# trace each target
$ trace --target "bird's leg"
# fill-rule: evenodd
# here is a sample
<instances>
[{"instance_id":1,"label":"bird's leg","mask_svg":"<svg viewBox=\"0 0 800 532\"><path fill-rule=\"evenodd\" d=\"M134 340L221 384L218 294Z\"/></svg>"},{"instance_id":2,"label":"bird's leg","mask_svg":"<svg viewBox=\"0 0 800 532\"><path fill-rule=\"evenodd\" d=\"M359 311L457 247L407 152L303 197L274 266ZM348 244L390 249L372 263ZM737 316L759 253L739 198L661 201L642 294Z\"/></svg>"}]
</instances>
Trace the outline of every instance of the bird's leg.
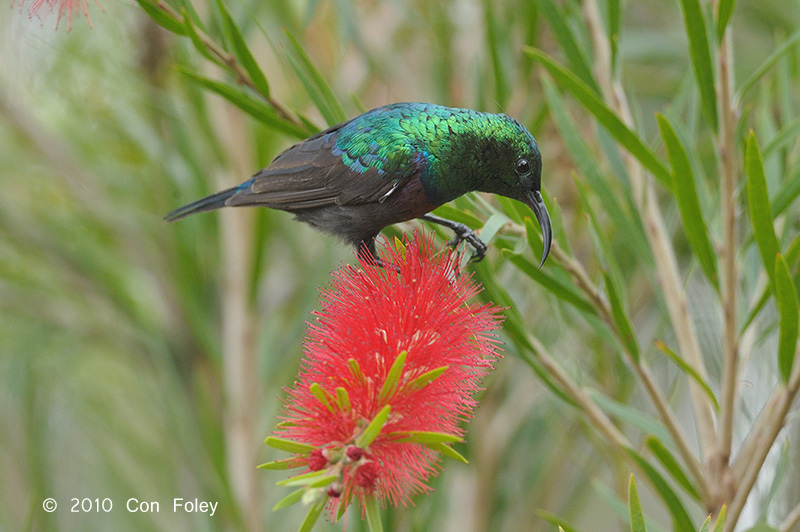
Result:
<instances>
[{"instance_id":1,"label":"bird's leg","mask_svg":"<svg viewBox=\"0 0 800 532\"><path fill-rule=\"evenodd\" d=\"M428 213L420 217L420 219L446 227L454 231L455 236L447 243L455 248L461 241L466 241L473 248L474 254L473 259L477 262L483 259L487 249L487 245L476 235L474 231L462 223L457 222Z\"/></svg>"}]
</instances>

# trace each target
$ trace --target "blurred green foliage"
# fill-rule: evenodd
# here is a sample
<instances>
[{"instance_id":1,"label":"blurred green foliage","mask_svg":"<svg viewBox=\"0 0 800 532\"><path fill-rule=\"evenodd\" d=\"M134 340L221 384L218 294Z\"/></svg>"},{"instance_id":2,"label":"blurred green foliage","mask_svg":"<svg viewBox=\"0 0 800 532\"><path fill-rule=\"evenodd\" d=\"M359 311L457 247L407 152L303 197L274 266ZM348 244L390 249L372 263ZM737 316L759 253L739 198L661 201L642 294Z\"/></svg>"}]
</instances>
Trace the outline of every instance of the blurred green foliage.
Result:
<instances>
[{"instance_id":1,"label":"blurred green foliage","mask_svg":"<svg viewBox=\"0 0 800 532\"><path fill-rule=\"evenodd\" d=\"M487 298L507 307L506 356L487 385L462 452L471 464L447 463L430 496L417 498L415 507L383 511L388 530L556 530L645 530L699 530L708 514L729 505L726 529L798 530L798 461L796 411L790 412L797 385L797 309L800 172L800 5L789 0L650 1L300 1L161 3L144 0L92 9L93 31L79 18L67 35L13 11L0 22L0 178L0 503L0 530L282 530L298 528L304 509L268 510L285 495L274 472L255 471L255 464L280 457L260 443L279 418L281 389L292 382L301 353L305 324L331 269L353 260L352 251L279 213L262 209L195 216L168 226L160 218L174 207L245 179L298 138L368 108L394 101L419 100L509 113L529 126L544 155L544 184L558 249L541 271L536 266L542 245L528 211L511 201L471 194L439 212L479 228L492 245L487 260L473 267ZM733 212L737 365L731 370L726 322L726 217ZM215 517L172 512L173 497L220 501ZM72 498L112 498L112 512L71 513ZM129 498L162 502L160 514L129 513L124 506ZM730 43L730 96L721 99L720 59ZM733 197L724 197L725 161L732 161ZM631 470L642 492L627 507ZM47 496L57 498L59 510L48 514L40 507ZM353 513L347 529L367 529ZM237 466L238 451L258 453Z\"/></svg>"}]
</instances>

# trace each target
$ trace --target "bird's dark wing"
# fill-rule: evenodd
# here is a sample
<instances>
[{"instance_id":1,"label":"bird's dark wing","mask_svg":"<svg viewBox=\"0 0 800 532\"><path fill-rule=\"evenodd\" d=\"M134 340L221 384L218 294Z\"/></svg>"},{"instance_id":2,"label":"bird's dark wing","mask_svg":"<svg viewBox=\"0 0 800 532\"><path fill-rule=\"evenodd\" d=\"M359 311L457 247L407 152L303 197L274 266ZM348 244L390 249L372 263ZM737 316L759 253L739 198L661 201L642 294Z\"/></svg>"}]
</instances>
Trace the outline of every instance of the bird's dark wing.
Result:
<instances>
[{"instance_id":1,"label":"bird's dark wing","mask_svg":"<svg viewBox=\"0 0 800 532\"><path fill-rule=\"evenodd\" d=\"M258 172L227 201L227 205L260 205L290 211L334 205L353 205L383 201L404 185L421 170L421 157L410 149L401 134L389 138L399 146L382 152L392 154L391 159L380 159L368 150L372 147L366 143L351 145L344 151L335 144L342 128L346 127L351 122L344 122L296 144L276 157L269 166Z\"/></svg>"}]
</instances>

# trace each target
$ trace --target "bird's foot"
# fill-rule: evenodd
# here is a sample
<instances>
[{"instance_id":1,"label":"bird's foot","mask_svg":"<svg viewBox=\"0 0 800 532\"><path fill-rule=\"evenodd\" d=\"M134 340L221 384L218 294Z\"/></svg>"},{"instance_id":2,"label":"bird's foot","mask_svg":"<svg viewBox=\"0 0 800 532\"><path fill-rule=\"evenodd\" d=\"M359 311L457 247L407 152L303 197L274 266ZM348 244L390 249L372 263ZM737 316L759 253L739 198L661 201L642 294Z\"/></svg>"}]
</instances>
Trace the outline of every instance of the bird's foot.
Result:
<instances>
[{"instance_id":1,"label":"bird's foot","mask_svg":"<svg viewBox=\"0 0 800 532\"><path fill-rule=\"evenodd\" d=\"M461 241L466 241L473 251L472 261L477 262L481 261L485 256L488 246L477 236L473 230L464 224L443 218L430 214L425 214L421 219L446 227L454 231L455 235L447 244L455 248Z\"/></svg>"},{"instance_id":2,"label":"bird's foot","mask_svg":"<svg viewBox=\"0 0 800 532\"><path fill-rule=\"evenodd\" d=\"M454 248L463 241L466 241L469 246L473 249L472 261L477 262L481 261L485 256L488 246L477 236L473 230L463 224L458 223L458 227L451 227L455 232L455 236L447 244Z\"/></svg>"}]
</instances>

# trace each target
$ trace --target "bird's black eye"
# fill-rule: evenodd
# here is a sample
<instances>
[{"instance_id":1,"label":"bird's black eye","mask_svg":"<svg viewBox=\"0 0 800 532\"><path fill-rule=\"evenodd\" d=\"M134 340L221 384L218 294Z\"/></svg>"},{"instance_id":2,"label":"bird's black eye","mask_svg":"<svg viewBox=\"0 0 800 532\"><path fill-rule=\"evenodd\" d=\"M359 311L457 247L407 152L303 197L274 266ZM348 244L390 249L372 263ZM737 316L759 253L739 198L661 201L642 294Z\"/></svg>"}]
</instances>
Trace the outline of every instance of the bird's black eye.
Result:
<instances>
[{"instance_id":1,"label":"bird's black eye","mask_svg":"<svg viewBox=\"0 0 800 532\"><path fill-rule=\"evenodd\" d=\"M516 164L516 173L520 176L525 176L531 172L531 166L528 160L524 158L520 158Z\"/></svg>"}]
</instances>

